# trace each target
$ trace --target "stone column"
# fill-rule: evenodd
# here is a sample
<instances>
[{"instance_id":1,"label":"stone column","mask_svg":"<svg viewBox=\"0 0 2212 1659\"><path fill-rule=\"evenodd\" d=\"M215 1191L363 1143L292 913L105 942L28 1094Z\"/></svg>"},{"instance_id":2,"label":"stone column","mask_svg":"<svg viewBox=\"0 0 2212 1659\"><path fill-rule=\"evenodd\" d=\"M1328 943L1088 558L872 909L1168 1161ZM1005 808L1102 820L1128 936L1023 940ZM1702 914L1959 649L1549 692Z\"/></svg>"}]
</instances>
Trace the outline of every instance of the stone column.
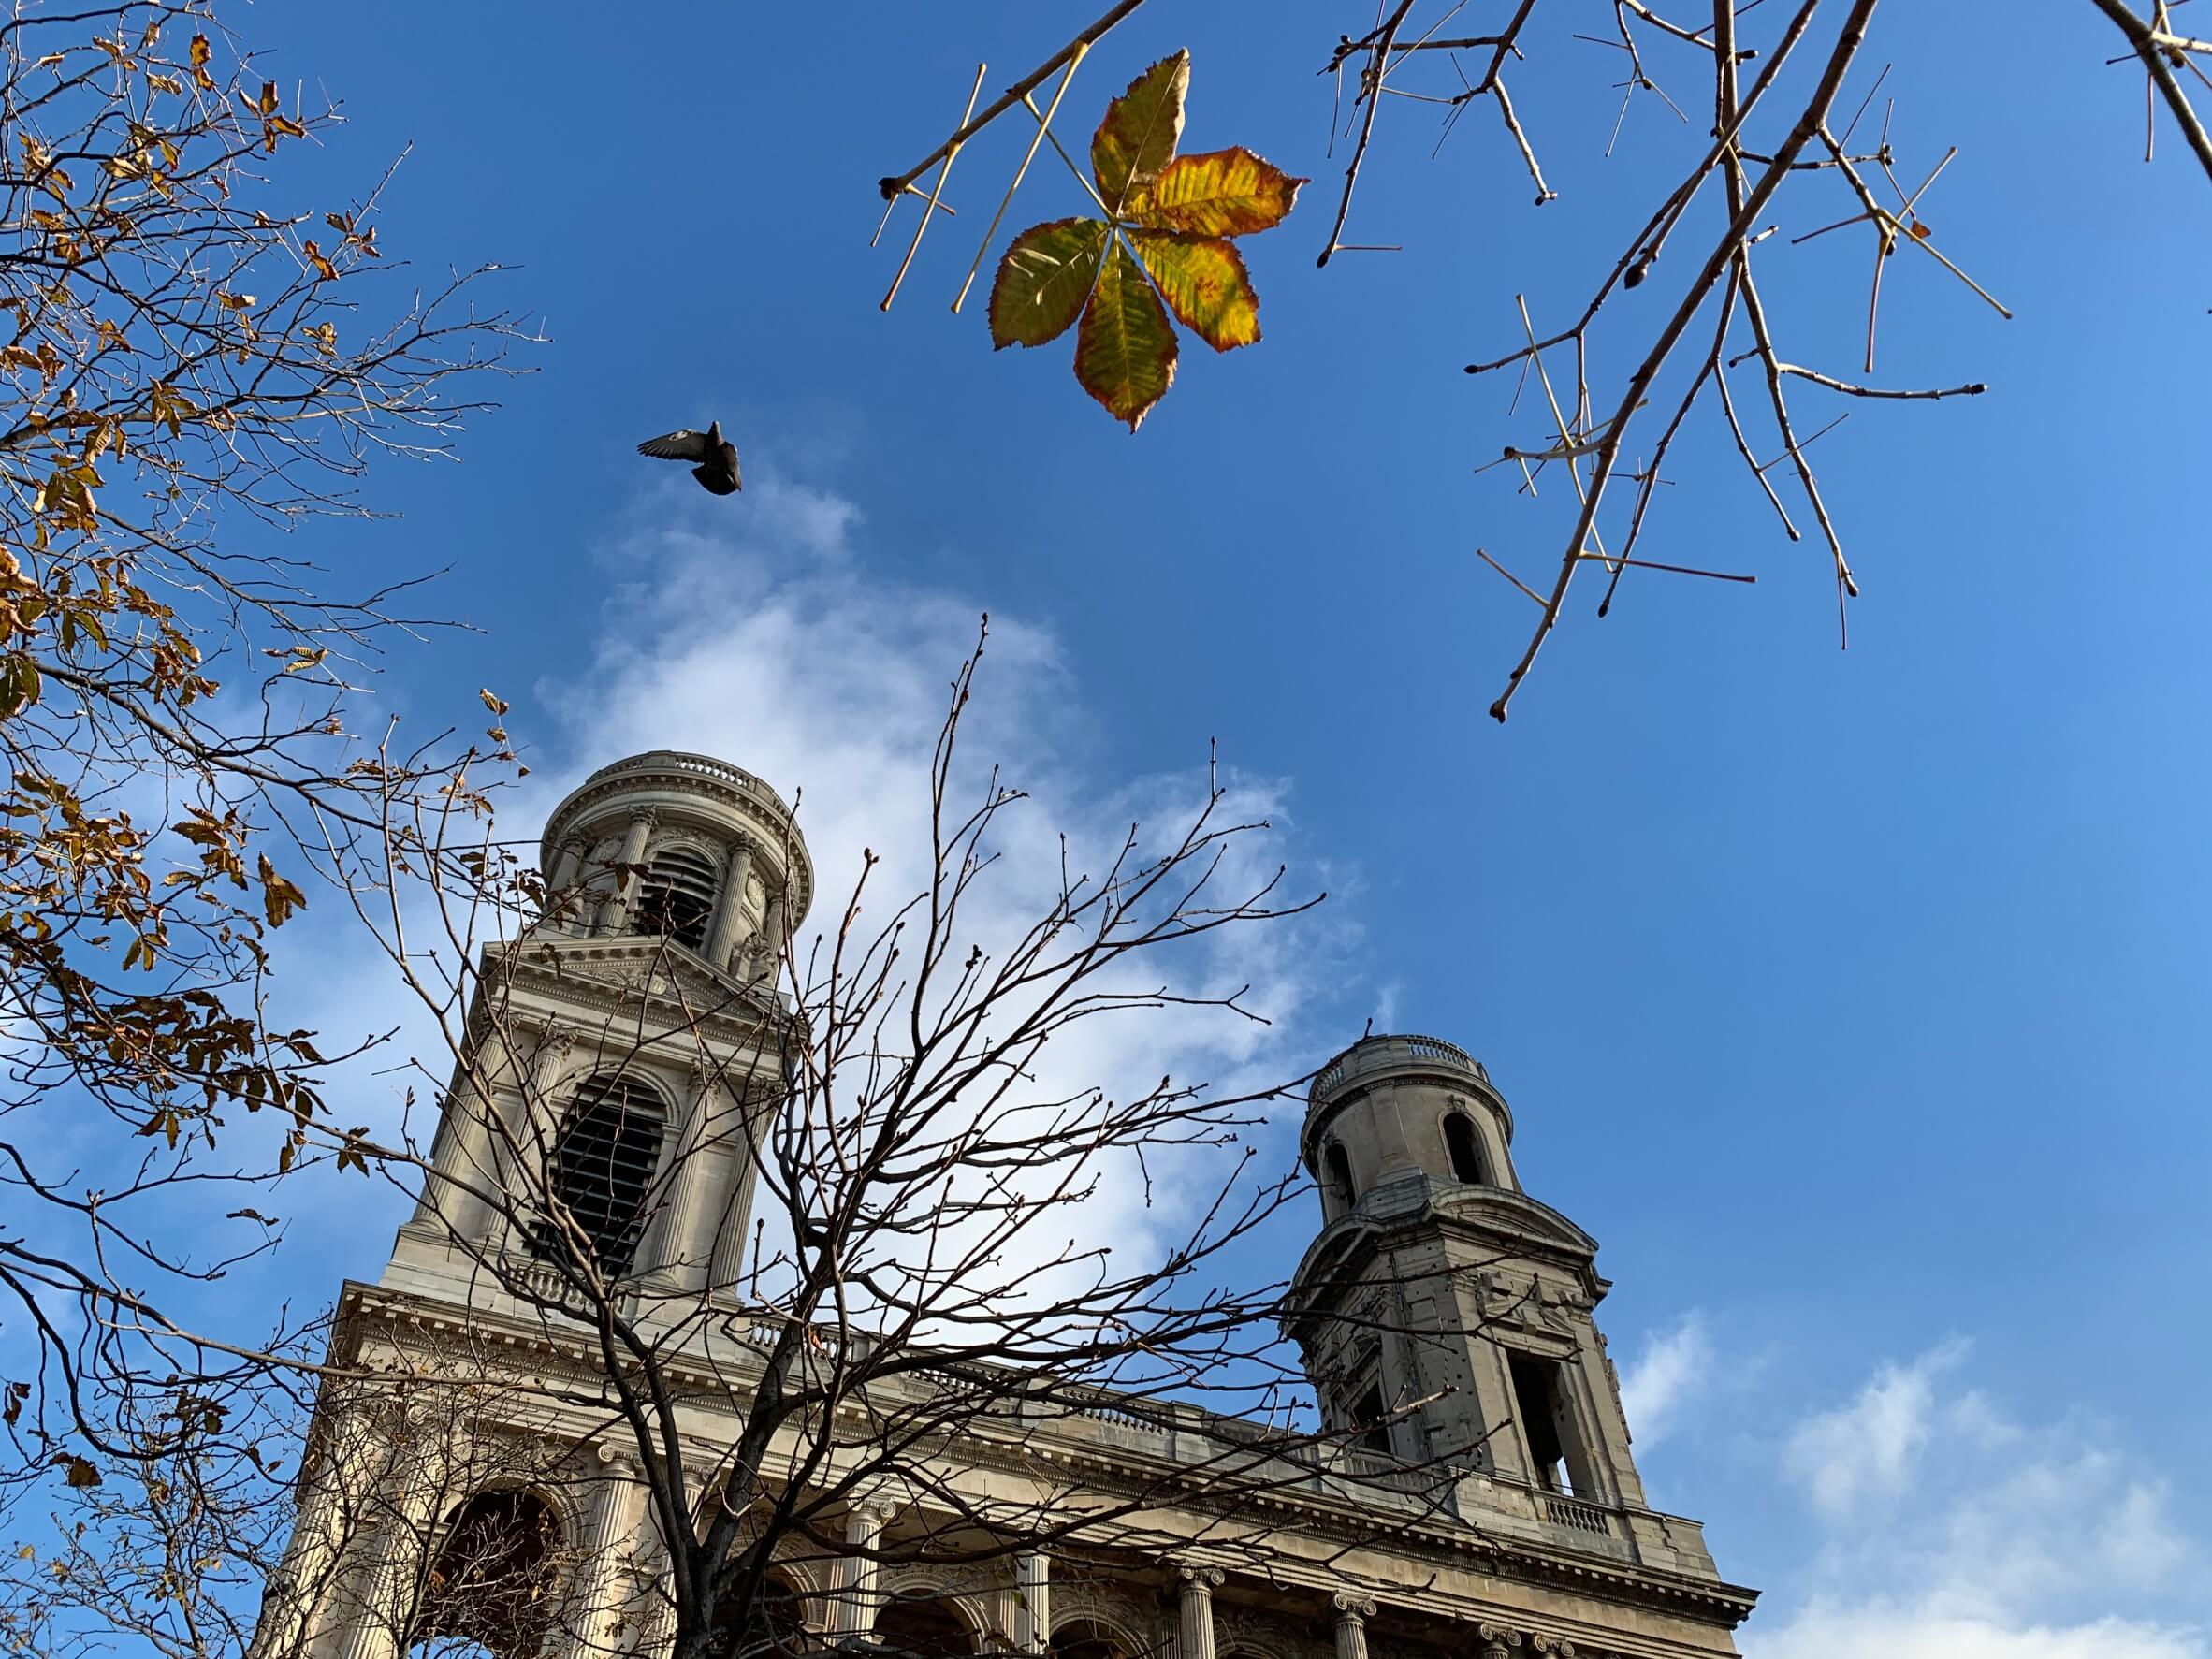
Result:
<instances>
[{"instance_id":1,"label":"stone column","mask_svg":"<svg viewBox=\"0 0 2212 1659\"><path fill-rule=\"evenodd\" d=\"M1522 1637L1518 1630L1481 1622L1477 1627L1480 1659L1515 1659L1515 1654L1522 1643Z\"/></svg>"},{"instance_id":2,"label":"stone column","mask_svg":"<svg viewBox=\"0 0 2212 1659\"><path fill-rule=\"evenodd\" d=\"M741 842L733 845L705 953L710 965L718 970L726 970L738 941L742 908L753 856L750 845Z\"/></svg>"},{"instance_id":3,"label":"stone column","mask_svg":"<svg viewBox=\"0 0 2212 1659\"><path fill-rule=\"evenodd\" d=\"M1045 1654L1051 1637L1050 1588L1050 1557L1039 1550L1015 1554L1014 1627L1011 1633L1018 1652L1029 1654Z\"/></svg>"},{"instance_id":4,"label":"stone column","mask_svg":"<svg viewBox=\"0 0 2212 1659\"><path fill-rule=\"evenodd\" d=\"M690 1101L671 1144L671 1163L662 1187L666 1195L656 1230L657 1239L645 1266L670 1288L686 1288L699 1285L711 1245L711 1233L702 1238L710 1203L711 1174L724 1161L710 1149L706 1125L716 1086L712 1074L703 1070L692 1073Z\"/></svg>"},{"instance_id":5,"label":"stone column","mask_svg":"<svg viewBox=\"0 0 2212 1659\"><path fill-rule=\"evenodd\" d=\"M1180 1582L1180 1607L1178 1659L1215 1659L1212 1599L1214 1589L1225 1581L1222 1568L1186 1564L1178 1568Z\"/></svg>"},{"instance_id":6,"label":"stone column","mask_svg":"<svg viewBox=\"0 0 2212 1659\"><path fill-rule=\"evenodd\" d=\"M881 1497L857 1499L848 1512L845 1541L853 1552L845 1557L843 1571L830 1599L826 1634L834 1640L841 1637L871 1634L881 1600L876 1592L881 1563L871 1552L878 1547L892 1508Z\"/></svg>"},{"instance_id":7,"label":"stone column","mask_svg":"<svg viewBox=\"0 0 2212 1659\"><path fill-rule=\"evenodd\" d=\"M1364 1629L1365 1622L1376 1611L1376 1603L1353 1592L1340 1592L1333 1596L1335 1644L1336 1659L1368 1659L1368 1648Z\"/></svg>"},{"instance_id":8,"label":"stone column","mask_svg":"<svg viewBox=\"0 0 2212 1659\"><path fill-rule=\"evenodd\" d=\"M492 1148L493 1175L510 1214L494 1213L485 1217L484 1243L492 1252L530 1250L528 1230L513 1218L513 1212L536 1209L550 1191L552 1157L559 1135L560 1113L554 1103L555 1093L561 1085L576 1035L551 1024L544 1030L527 1064L516 1066L516 1082L520 1087L506 1142ZM496 1109L487 1101L486 1113Z\"/></svg>"},{"instance_id":9,"label":"stone column","mask_svg":"<svg viewBox=\"0 0 2212 1659\"><path fill-rule=\"evenodd\" d=\"M357 1404L330 1406L313 1426L316 1461L297 1506L293 1529L278 1569L269 1575L247 1659L294 1659L305 1650L306 1639L318 1624L332 1586L343 1574L350 1512L358 1505L365 1471L363 1457L374 1432Z\"/></svg>"},{"instance_id":10,"label":"stone column","mask_svg":"<svg viewBox=\"0 0 2212 1659\"><path fill-rule=\"evenodd\" d=\"M708 1292L735 1302L745 1272L754 1172L753 1130L750 1122L739 1122L732 1129L724 1162L725 1183L715 1208L718 1214L707 1283Z\"/></svg>"},{"instance_id":11,"label":"stone column","mask_svg":"<svg viewBox=\"0 0 2212 1659\"><path fill-rule=\"evenodd\" d=\"M565 900L569 908L562 924L564 931L585 930L587 920L578 891L587 874L588 844L580 837L571 837L560 845L552 867L546 872L546 895L549 907Z\"/></svg>"},{"instance_id":12,"label":"stone column","mask_svg":"<svg viewBox=\"0 0 2212 1659\"><path fill-rule=\"evenodd\" d=\"M420 1566L419 1552L428 1539L436 1479L411 1480L391 1493L379 1523L367 1537L357 1532L352 1541L365 1547L355 1595L337 1594L329 1610L341 1612L342 1619L327 1626L338 1637L330 1651L336 1659L398 1659L404 1651L402 1631L416 1611L413 1594ZM399 1432L421 1427L411 1423Z\"/></svg>"},{"instance_id":13,"label":"stone column","mask_svg":"<svg viewBox=\"0 0 2212 1659\"><path fill-rule=\"evenodd\" d=\"M618 1644L613 1625L621 1607L623 1550L635 1529L637 1500L643 1489L632 1477L631 1467L611 1447L597 1447L589 1470L590 1489L586 1501L577 1543L579 1556L574 1605L573 1652L576 1659L604 1659Z\"/></svg>"},{"instance_id":14,"label":"stone column","mask_svg":"<svg viewBox=\"0 0 2212 1659\"><path fill-rule=\"evenodd\" d=\"M495 1169L482 1099L473 1084L465 1084L446 1098L434 1136L429 1168L424 1172L421 1193L407 1230L440 1243L479 1236L485 1223L485 1202L469 1189L495 1180Z\"/></svg>"},{"instance_id":15,"label":"stone column","mask_svg":"<svg viewBox=\"0 0 2212 1659\"><path fill-rule=\"evenodd\" d=\"M654 822L651 813L640 812L630 821L617 861L624 867L618 875L616 890L602 910L596 930L599 935L618 935L624 931L638 885L638 876L633 868L643 863L646 843Z\"/></svg>"}]
</instances>

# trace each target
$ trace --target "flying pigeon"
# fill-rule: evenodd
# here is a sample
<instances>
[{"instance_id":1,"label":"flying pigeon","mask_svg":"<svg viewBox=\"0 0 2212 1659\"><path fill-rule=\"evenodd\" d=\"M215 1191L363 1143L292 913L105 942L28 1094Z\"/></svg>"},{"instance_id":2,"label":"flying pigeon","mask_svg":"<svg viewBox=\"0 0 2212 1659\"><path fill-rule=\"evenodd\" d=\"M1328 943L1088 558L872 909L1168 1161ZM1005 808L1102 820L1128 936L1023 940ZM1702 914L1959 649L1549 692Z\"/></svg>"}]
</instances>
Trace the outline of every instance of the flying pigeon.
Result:
<instances>
[{"instance_id":1,"label":"flying pigeon","mask_svg":"<svg viewBox=\"0 0 2212 1659\"><path fill-rule=\"evenodd\" d=\"M719 496L734 493L742 488L736 446L723 437L717 420L704 434L684 428L639 444L637 447L639 454L657 458L693 462L692 474L706 490Z\"/></svg>"}]
</instances>

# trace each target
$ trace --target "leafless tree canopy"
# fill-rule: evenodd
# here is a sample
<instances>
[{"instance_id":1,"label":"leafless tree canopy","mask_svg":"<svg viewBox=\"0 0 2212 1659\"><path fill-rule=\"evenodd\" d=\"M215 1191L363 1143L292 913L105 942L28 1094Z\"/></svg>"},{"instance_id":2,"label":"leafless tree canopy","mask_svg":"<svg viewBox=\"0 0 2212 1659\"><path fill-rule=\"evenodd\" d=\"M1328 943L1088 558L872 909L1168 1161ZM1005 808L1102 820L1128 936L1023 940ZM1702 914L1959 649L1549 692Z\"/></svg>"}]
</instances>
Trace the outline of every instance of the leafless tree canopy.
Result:
<instances>
[{"instance_id":1,"label":"leafless tree canopy","mask_svg":"<svg viewBox=\"0 0 2212 1659\"><path fill-rule=\"evenodd\" d=\"M1528 497L1564 470L1568 525L1552 578L1526 581L1485 546L1474 551L1535 607L1529 639L1490 711L1502 721L1587 566L1600 586L1596 614L1607 615L1630 570L1745 583L1752 575L1646 560L1637 555L1668 454L1696 408L1714 408L1783 536L1822 547L1837 596L1839 637L1847 643L1846 605L1859 591L1843 539L1808 451L1843 415L1832 401L1927 401L1981 394L1985 385L1899 386L1876 375L1883 271L1892 257L1928 261L1972 307L2010 317L2000 298L1945 253L1919 207L1957 152L1911 155L1892 141L1885 64L1869 44L1880 21L1889 52L1915 50L1914 8L1869 0L1717 0L1676 6L1632 0L1567 8L1530 0L1379 0L1315 53L1334 97L1333 150L1344 165L1318 258L1396 250L1419 233L1419 225L1368 226L1357 196L1379 131L1419 123L1441 149L1475 109L1496 124L1485 163L1524 170L1538 207L1563 188L1544 168L1545 136L1521 117L1511 93L1542 27L1564 13L1599 73L1578 122L1608 132L1608 150L1638 102L1666 112L1679 138L1673 182L1627 217L1636 227L1608 267L1592 271L1585 295L1498 320L1509 348L1466 367L1468 374L1516 376L1509 442L1477 458L1515 470ZM898 279L905 281L967 145L998 118L1015 112L1027 145L992 222L995 227L1045 138L1088 51L1142 10L1145 0L1120 0L980 111L971 94L962 124L917 164L880 181L888 218L909 196L923 199ZM1860 360L1828 365L1795 359L1760 287L1785 206L1812 226L1796 243L1831 237L1871 260ZM2110 22L2117 60L2141 65L2148 160L2164 126L2212 181L2212 141L2194 102L2211 89L2212 41L2179 27L2172 0L2076 0Z\"/></svg>"}]
</instances>

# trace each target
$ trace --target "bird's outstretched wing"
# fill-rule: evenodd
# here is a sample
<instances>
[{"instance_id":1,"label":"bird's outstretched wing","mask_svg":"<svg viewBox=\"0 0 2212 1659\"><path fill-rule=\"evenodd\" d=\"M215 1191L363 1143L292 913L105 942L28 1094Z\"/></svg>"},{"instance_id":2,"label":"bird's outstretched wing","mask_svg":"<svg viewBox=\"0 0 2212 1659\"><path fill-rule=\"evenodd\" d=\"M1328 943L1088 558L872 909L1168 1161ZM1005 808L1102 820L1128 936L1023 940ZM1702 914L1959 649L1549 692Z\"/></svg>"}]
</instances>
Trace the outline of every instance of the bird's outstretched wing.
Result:
<instances>
[{"instance_id":1,"label":"bird's outstretched wing","mask_svg":"<svg viewBox=\"0 0 2212 1659\"><path fill-rule=\"evenodd\" d=\"M706 434L686 429L678 429L637 444L638 453L651 458L694 462L706 459L709 452Z\"/></svg>"}]
</instances>

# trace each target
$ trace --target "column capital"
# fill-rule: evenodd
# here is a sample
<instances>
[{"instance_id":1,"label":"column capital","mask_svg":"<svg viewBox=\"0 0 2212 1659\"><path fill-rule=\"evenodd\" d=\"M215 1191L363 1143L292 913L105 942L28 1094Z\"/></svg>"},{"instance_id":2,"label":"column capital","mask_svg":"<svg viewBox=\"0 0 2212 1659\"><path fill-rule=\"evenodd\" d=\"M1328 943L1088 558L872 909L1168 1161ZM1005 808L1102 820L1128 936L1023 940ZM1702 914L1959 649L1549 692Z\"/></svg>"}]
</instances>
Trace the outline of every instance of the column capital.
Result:
<instances>
[{"instance_id":1,"label":"column capital","mask_svg":"<svg viewBox=\"0 0 2212 1659\"><path fill-rule=\"evenodd\" d=\"M1222 1568L1197 1563L1178 1563L1176 1566L1177 1575L1184 1584L1201 1589L1208 1593L1225 1583L1226 1574Z\"/></svg>"},{"instance_id":2,"label":"column capital","mask_svg":"<svg viewBox=\"0 0 2212 1659\"><path fill-rule=\"evenodd\" d=\"M903 1506L900 1497L892 1492L879 1488L856 1492L849 1497L847 1503L848 1514L853 1520L869 1528L880 1529L895 1517Z\"/></svg>"},{"instance_id":3,"label":"column capital","mask_svg":"<svg viewBox=\"0 0 2212 1659\"><path fill-rule=\"evenodd\" d=\"M1339 1591L1332 1595L1332 1604L1336 1611L1339 1622L1353 1620L1363 1621L1375 1616L1377 1605L1375 1600L1357 1591Z\"/></svg>"},{"instance_id":4,"label":"column capital","mask_svg":"<svg viewBox=\"0 0 2212 1659\"><path fill-rule=\"evenodd\" d=\"M1477 1624L1476 1633L1482 1646L1483 1659L1505 1659L1511 1650L1520 1648L1522 1644L1522 1636L1518 1630L1483 1622Z\"/></svg>"}]
</instances>

